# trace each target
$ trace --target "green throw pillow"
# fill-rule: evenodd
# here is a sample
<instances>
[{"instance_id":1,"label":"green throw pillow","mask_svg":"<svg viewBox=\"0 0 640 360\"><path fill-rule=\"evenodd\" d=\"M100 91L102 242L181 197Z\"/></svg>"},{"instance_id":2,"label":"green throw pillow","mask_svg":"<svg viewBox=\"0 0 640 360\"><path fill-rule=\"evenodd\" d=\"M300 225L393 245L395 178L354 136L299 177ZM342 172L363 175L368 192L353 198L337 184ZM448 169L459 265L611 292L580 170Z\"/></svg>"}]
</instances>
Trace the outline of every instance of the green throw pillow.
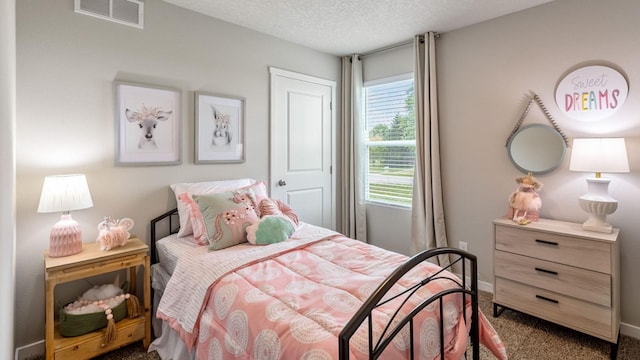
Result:
<instances>
[{"instance_id":1,"label":"green throw pillow","mask_svg":"<svg viewBox=\"0 0 640 360\"><path fill-rule=\"evenodd\" d=\"M231 191L220 193L201 195L193 195L193 198L197 204L202 214L205 225L207 231L206 235L209 246L209 250L218 250L239 244L246 241L246 228L259 220L258 216L255 210L255 197L251 189L245 189L245 190Z\"/></svg>"},{"instance_id":2,"label":"green throw pillow","mask_svg":"<svg viewBox=\"0 0 640 360\"><path fill-rule=\"evenodd\" d=\"M266 215L257 222L247 227L247 238L249 242L255 245L264 245L276 243L286 240L292 235L295 230L294 226L290 220L282 216L276 215Z\"/></svg>"}]
</instances>

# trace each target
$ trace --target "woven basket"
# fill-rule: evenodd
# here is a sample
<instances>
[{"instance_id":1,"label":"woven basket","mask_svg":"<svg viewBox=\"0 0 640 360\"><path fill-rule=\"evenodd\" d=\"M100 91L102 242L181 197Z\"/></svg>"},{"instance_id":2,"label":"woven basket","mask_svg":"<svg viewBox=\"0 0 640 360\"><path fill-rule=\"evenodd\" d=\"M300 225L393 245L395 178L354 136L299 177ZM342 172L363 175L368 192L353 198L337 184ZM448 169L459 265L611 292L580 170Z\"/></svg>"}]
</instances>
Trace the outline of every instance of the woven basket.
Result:
<instances>
[{"instance_id":1,"label":"woven basket","mask_svg":"<svg viewBox=\"0 0 640 360\"><path fill-rule=\"evenodd\" d=\"M86 314L77 315L75 314L67 314L62 307L59 312L59 317L60 321L59 328L60 334L64 337L72 337L86 334L107 327L107 319L103 311ZM125 300L111 310L115 321L117 322L127 317L127 301ZM128 282L126 282L122 287L125 294L128 290Z\"/></svg>"}]
</instances>

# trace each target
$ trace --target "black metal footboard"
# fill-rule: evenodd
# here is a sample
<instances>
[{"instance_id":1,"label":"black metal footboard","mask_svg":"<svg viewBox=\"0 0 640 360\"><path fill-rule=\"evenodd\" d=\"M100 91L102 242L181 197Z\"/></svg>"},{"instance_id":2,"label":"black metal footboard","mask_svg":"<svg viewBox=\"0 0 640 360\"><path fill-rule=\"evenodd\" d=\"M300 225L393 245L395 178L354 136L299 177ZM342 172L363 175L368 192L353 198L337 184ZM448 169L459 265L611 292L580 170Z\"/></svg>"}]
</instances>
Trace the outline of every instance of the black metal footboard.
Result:
<instances>
[{"instance_id":1,"label":"black metal footboard","mask_svg":"<svg viewBox=\"0 0 640 360\"><path fill-rule=\"evenodd\" d=\"M150 248L151 264L154 264L158 262L158 258L156 246L156 241L164 237L178 232L179 228L179 220L177 207L155 218L150 221L150 237L151 235Z\"/></svg>"},{"instance_id":2,"label":"black metal footboard","mask_svg":"<svg viewBox=\"0 0 640 360\"><path fill-rule=\"evenodd\" d=\"M445 359L444 331L443 326L443 297L450 294L461 293L462 313L465 322L471 321L470 335L474 360L479 360L479 318L478 295L477 260L476 256L460 249L450 248L439 248L424 251L412 257L405 263L391 274L374 292L346 325L339 335L339 360L348 360L350 356L349 342L351 338L363 322L368 319L369 339L369 359L378 359L397 334L409 324L411 360L415 357L413 334L414 317L429 304L439 301L440 321L440 358ZM424 261L442 254L450 254L451 264L436 273L432 274L402 293L391 297L387 296L387 292L410 270ZM411 295L430 282L439 279L455 282L459 287L446 290L436 294L429 298L422 301L405 316L400 315L400 309L407 306L407 300ZM402 296L406 297L386 326L378 339L373 339L372 330L372 310ZM460 264L461 268L460 282L443 276L442 272L448 270L453 273L452 268L454 264ZM467 319L465 303L469 296L471 299L472 312L471 319Z\"/></svg>"}]
</instances>

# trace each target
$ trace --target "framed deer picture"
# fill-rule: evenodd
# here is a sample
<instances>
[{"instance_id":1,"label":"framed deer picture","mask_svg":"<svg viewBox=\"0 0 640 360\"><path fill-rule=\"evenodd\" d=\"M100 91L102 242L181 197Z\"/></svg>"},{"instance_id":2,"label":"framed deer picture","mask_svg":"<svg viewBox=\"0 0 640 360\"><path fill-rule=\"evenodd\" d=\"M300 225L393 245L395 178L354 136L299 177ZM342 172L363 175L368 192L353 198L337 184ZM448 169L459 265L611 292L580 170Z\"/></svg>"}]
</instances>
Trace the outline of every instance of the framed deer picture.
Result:
<instances>
[{"instance_id":1,"label":"framed deer picture","mask_svg":"<svg viewBox=\"0 0 640 360\"><path fill-rule=\"evenodd\" d=\"M181 163L181 94L180 90L165 87L115 81L116 101L116 153L115 164L124 166L131 165L176 165Z\"/></svg>"},{"instance_id":2,"label":"framed deer picture","mask_svg":"<svg viewBox=\"0 0 640 360\"><path fill-rule=\"evenodd\" d=\"M195 92L195 163L240 163L245 161L244 135L245 119L245 98L239 97L221 96L203 92Z\"/></svg>"}]
</instances>

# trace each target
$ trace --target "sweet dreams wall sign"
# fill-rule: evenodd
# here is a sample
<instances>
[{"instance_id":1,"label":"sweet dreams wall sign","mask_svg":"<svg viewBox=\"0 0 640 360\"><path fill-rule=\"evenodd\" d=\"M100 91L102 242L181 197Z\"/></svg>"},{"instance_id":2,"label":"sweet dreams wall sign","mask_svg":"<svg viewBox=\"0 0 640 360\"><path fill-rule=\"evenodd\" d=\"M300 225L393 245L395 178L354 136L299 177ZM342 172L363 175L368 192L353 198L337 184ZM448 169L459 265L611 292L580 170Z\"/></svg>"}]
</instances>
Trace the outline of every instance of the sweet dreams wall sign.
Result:
<instances>
[{"instance_id":1,"label":"sweet dreams wall sign","mask_svg":"<svg viewBox=\"0 0 640 360\"><path fill-rule=\"evenodd\" d=\"M624 76L615 69L604 66L585 66L571 72L560 81L556 89L556 102L562 113L575 120L588 122L600 120L610 116L618 110L626 100L628 92L628 85Z\"/></svg>"}]
</instances>

